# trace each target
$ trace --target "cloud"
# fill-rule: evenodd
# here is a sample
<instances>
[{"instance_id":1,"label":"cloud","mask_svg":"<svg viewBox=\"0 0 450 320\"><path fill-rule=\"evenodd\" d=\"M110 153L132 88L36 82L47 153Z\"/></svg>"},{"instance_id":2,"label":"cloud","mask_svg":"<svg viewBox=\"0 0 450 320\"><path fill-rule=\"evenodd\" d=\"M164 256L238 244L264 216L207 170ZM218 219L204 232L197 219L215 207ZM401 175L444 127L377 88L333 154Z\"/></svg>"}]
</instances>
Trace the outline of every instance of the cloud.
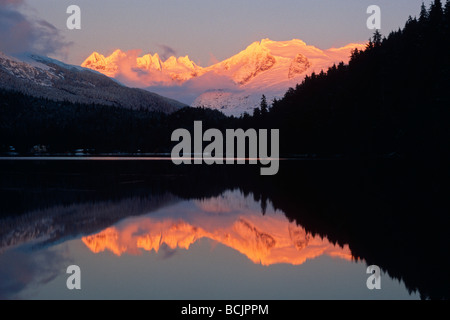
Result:
<instances>
[{"instance_id":1,"label":"cloud","mask_svg":"<svg viewBox=\"0 0 450 320\"><path fill-rule=\"evenodd\" d=\"M170 248L167 244L163 243L160 248L159 255L157 256L163 260L166 260L171 258L177 254L178 252L177 248L173 249Z\"/></svg>"},{"instance_id":2,"label":"cloud","mask_svg":"<svg viewBox=\"0 0 450 320\"><path fill-rule=\"evenodd\" d=\"M171 56L177 56L177 51L171 47L167 45L163 44L159 44L158 47L162 49L162 51L160 54L160 56L162 60L166 60Z\"/></svg>"},{"instance_id":3,"label":"cloud","mask_svg":"<svg viewBox=\"0 0 450 320\"><path fill-rule=\"evenodd\" d=\"M209 65L213 65L219 63L220 61L215 57L213 53L208 54L210 55Z\"/></svg>"},{"instance_id":4,"label":"cloud","mask_svg":"<svg viewBox=\"0 0 450 320\"><path fill-rule=\"evenodd\" d=\"M214 72L209 72L199 77L193 78L189 80L184 83L185 86L192 90L199 90L203 92L207 90L212 90L221 89L233 91L240 91L238 85L229 77L224 75L220 75Z\"/></svg>"},{"instance_id":5,"label":"cloud","mask_svg":"<svg viewBox=\"0 0 450 320\"><path fill-rule=\"evenodd\" d=\"M0 0L0 6L4 6L9 5L17 6L23 4L24 0Z\"/></svg>"},{"instance_id":6,"label":"cloud","mask_svg":"<svg viewBox=\"0 0 450 320\"><path fill-rule=\"evenodd\" d=\"M62 250L52 251L39 251L35 252L26 250L10 250L0 255L0 300L9 299L23 299L22 293L31 289L46 285L52 281L63 272L65 271L65 267L71 264Z\"/></svg>"},{"instance_id":7,"label":"cloud","mask_svg":"<svg viewBox=\"0 0 450 320\"><path fill-rule=\"evenodd\" d=\"M201 76L188 80L182 84L177 86L171 86L163 85L161 86L153 85L146 88L150 91L165 96L167 96L189 105L193 103L197 97L206 91L220 89L229 92L239 92L240 90L234 81L228 77L216 74L213 72L209 72Z\"/></svg>"},{"instance_id":8,"label":"cloud","mask_svg":"<svg viewBox=\"0 0 450 320\"><path fill-rule=\"evenodd\" d=\"M53 25L44 20L36 19L28 16L20 12L20 8L24 2L23 0L0 0L0 50L8 54L20 53L26 51L44 55L64 55L71 43L66 41L57 28Z\"/></svg>"}]
</instances>

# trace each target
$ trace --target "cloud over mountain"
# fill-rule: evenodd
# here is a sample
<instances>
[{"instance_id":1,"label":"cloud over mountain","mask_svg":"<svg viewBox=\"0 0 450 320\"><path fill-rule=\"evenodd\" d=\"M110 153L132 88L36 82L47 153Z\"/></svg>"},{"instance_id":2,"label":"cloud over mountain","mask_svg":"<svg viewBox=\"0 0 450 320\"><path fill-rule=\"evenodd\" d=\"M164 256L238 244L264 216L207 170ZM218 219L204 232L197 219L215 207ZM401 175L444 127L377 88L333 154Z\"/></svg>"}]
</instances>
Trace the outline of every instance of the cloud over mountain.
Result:
<instances>
[{"instance_id":1,"label":"cloud over mountain","mask_svg":"<svg viewBox=\"0 0 450 320\"><path fill-rule=\"evenodd\" d=\"M55 26L44 20L35 18L24 14L20 11L24 4L24 0L0 0L0 51L10 54L20 53L26 51L44 55L64 55L65 51L72 44L66 41L59 31Z\"/></svg>"}]
</instances>

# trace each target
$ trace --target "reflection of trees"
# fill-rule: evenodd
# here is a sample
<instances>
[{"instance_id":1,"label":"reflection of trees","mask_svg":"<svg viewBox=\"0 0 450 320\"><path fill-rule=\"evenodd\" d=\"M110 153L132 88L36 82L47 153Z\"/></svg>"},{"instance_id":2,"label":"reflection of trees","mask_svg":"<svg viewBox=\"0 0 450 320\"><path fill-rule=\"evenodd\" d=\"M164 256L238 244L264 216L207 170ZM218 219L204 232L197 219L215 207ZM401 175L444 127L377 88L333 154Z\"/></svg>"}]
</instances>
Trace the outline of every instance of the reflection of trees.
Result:
<instances>
[{"instance_id":1,"label":"reflection of trees","mask_svg":"<svg viewBox=\"0 0 450 320\"><path fill-rule=\"evenodd\" d=\"M450 240L446 236L449 225L447 196L444 192L450 177L444 165L385 160L372 162L328 161L282 161L278 175L271 177L259 176L259 166L174 166L170 161L114 162L77 162L68 164L59 162L40 162L4 163L0 171L2 214L11 216L0 220L1 226L12 226L20 219L30 222L28 213L33 210L108 201L113 205L128 199L141 199L141 210L135 210L131 214L145 213L151 199L164 199L164 194L173 194L174 198L203 199L218 196L226 190L238 188L244 195L252 194L254 198L261 201L263 212L266 200L282 211L291 221L295 221L314 235L326 236L330 241L341 245L348 244L353 255L380 266L392 276L403 280L409 290L419 290L423 298L450 298L450 280L446 274L450 264L448 255ZM96 215L96 221L103 229L116 221L106 209L103 214ZM308 238L297 238L296 229L289 230L291 237L299 247L306 246ZM87 219L85 224L75 223L70 230L79 232L92 225ZM124 211L118 219L128 216L131 211ZM75 217L67 213L65 217L70 221ZM88 211L83 217L89 217Z\"/></svg>"}]
</instances>

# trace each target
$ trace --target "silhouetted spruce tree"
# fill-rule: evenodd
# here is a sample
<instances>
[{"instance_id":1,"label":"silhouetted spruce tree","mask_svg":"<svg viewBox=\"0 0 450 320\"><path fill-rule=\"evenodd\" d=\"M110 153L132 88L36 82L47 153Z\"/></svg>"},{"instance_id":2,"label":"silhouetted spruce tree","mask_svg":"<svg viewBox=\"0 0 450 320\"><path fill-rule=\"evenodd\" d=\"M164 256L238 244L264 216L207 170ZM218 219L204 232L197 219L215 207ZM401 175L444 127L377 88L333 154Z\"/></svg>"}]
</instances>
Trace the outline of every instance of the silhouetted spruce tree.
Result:
<instances>
[{"instance_id":1,"label":"silhouetted spruce tree","mask_svg":"<svg viewBox=\"0 0 450 320\"><path fill-rule=\"evenodd\" d=\"M429 13L429 17L430 21L434 22L436 24L440 24L438 23L442 22L443 15L443 11L442 2L439 0L435 0L434 3L431 4Z\"/></svg>"},{"instance_id":2,"label":"silhouetted spruce tree","mask_svg":"<svg viewBox=\"0 0 450 320\"><path fill-rule=\"evenodd\" d=\"M420 13L419 22L424 23L428 21L428 18L429 14L427 9L424 3L422 2Z\"/></svg>"},{"instance_id":3,"label":"silhouetted spruce tree","mask_svg":"<svg viewBox=\"0 0 450 320\"><path fill-rule=\"evenodd\" d=\"M450 0L447 0L445 5L444 12L445 19L448 21L450 18Z\"/></svg>"},{"instance_id":4,"label":"silhouetted spruce tree","mask_svg":"<svg viewBox=\"0 0 450 320\"><path fill-rule=\"evenodd\" d=\"M264 117L267 115L268 111L268 107L267 100L265 95L262 95L260 106L261 111L261 115Z\"/></svg>"},{"instance_id":5,"label":"silhouetted spruce tree","mask_svg":"<svg viewBox=\"0 0 450 320\"><path fill-rule=\"evenodd\" d=\"M382 36L380 32L378 31L380 30L376 30L374 33L372 42L373 40L373 45L374 47L378 47L381 46L382 42Z\"/></svg>"}]
</instances>

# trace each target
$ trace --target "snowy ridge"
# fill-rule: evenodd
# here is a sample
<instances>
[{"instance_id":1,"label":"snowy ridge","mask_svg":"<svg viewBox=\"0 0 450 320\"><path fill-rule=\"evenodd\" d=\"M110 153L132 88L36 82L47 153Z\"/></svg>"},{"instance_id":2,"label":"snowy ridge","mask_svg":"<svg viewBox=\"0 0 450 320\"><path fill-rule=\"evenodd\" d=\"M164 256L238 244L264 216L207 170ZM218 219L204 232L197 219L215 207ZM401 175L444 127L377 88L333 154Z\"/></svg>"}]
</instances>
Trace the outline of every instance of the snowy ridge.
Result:
<instances>
[{"instance_id":1,"label":"snowy ridge","mask_svg":"<svg viewBox=\"0 0 450 320\"><path fill-rule=\"evenodd\" d=\"M274 98L282 97L288 88L294 86L302 81L307 74L320 71L340 62L348 62L352 48L362 49L366 44L349 44L343 47L324 50L308 45L303 40L295 39L288 41L274 41L267 38L253 43L236 55L208 67L200 67L187 57L170 57L166 61L162 61L157 53L139 56L137 51L124 52L116 49L108 58L94 51L83 63L82 67L89 68L115 78L128 85L132 85L156 92L169 92L168 88L173 88L172 93L173 97L193 106L202 106L220 110L228 115L239 115L245 112L251 113L253 109L259 105L262 94L265 94L269 102Z\"/></svg>"},{"instance_id":2,"label":"snowy ridge","mask_svg":"<svg viewBox=\"0 0 450 320\"><path fill-rule=\"evenodd\" d=\"M145 90L129 88L98 72L86 68L66 64L57 60L27 53L12 57L0 52L0 89L13 90L29 95L57 101L68 101L76 103L109 105L134 109L145 109L153 111L172 112L185 105L177 101L166 98Z\"/></svg>"}]
</instances>

